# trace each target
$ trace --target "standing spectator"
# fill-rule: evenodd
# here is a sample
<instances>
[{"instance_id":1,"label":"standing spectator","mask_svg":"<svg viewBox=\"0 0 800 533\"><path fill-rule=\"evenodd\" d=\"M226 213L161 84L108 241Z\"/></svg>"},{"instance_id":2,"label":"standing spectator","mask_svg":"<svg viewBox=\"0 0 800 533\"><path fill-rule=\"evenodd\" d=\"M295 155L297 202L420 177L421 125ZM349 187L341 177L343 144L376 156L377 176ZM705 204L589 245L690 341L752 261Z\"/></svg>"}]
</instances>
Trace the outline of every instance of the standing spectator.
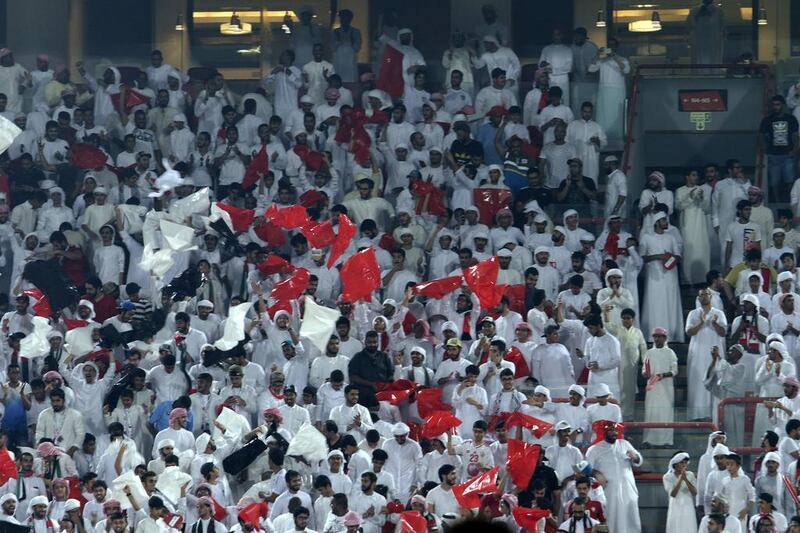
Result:
<instances>
[{"instance_id":1,"label":"standing spectator","mask_svg":"<svg viewBox=\"0 0 800 533\"><path fill-rule=\"evenodd\" d=\"M352 11L348 9L341 9L338 14L340 22L340 26L334 29L332 35L333 59L333 66L335 70L341 77L344 83L353 83L357 81L358 75L358 64L357 57L362 45L361 32L351 26L354 15Z\"/></svg>"},{"instance_id":2,"label":"standing spectator","mask_svg":"<svg viewBox=\"0 0 800 533\"><path fill-rule=\"evenodd\" d=\"M693 64L721 64L723 60L723 49L725 38L725 23L723 9L714 4L713 0L701 0L701 4L691 10L687 18L687 28L690 38L690 46Z\"/></svg>"},{"instance_id":3,"label":"standing spectator","mask_svg":"<svg viewBox=\"0 0 800 533\"><path fill-rule=\"evenodd\" d=\"M472 58L472 66L479 70L485 68L488 74L494 79L494 70L499 69L505 71L508 84L508 89L516 96L519 91L517 83L521 70L519 59L516 54L512 49L502 46L496 37L489 35L483 37L483 44L485 51L479 58Z\"/></svg>"},{"instance_id":4,"label":"standing spectator","mask_svg":"<svg viewBox=\"0 0 800 533\"><path fill-rule=\"evenodd\" d=\"M615 37L607 40L607 47L600 49L592 63L588 68L588 72L599 72L599 81L597 95L597 121L608 137L609 149L613 150L622 149L624 127L623 123L626 94L626 75L630 73L630 65L628 59L617 54L619 43Z\"/></svg>"},{"instance_id":5,"label":"standing spectator","mask_svg":"<svg viewBox=\"0 0 800 533\"><path fill-rule=\"evenodd\" d=\"M584 101L580 108L580 119L571 121L567 128L567 139L576 149L584 167L584 175L590 178L597 184L599 173L599 163L600 153L607 143L606 135L598 123L592 120L594 107L590 101Z\"/></svg>"},{"instance_id":6,"label":"standing spectator","mask_svg":"<svg viewBox=\"0 0 800 533\"><path fill-rule=\"evenodd\" d=\"M669 463L669 469L663 477L663 484L669 498L669 502L665 533L689 533L697 530L697 521L695 511L692 503L697 493L697 481L694 473L688 471L689 453L679 452L673 456Z\"/></svg>"},{"instance_id":7,"label":"standing spectator","mask_svg":"<svg viewBox=\"0 0 800 533\"><path fill-rule=\"evenodd\" d=\"M573 56L571 88L571 101L574 112L578 114L583 103L588 101L594 104L597 90L597 75L588 71L588 67L597 55L598 47L588 39L587 30L583 27L577 27L573 32L573 43L571 48Z\"/></svg>"},{"instance_id":8,"label":"standing spectator","mask_svg":"<svg viewBox=\"0 0 800 533\"><path fill-rule=\"evenodd\" d=\"M705 386L704 375L711 361L712 348L716 347L720 350L724 349L727 326L727 318L722 310L712 307L711 302L711 290L706 286L698 292L699 307L689 312L686 322L686 333L690 340L687 357L688 405L688 420L698 420L708 418L713 409L711 394Z\"/></svg>"},{"instance_id":9,"label":"standing spectator","mask_svg":"<svg viewBox=\"0 0 800 533\"><path fill-rule=\"evenodd\" d=\"M550 86L558 86L563 92L563 97L565 104L569 105L570 87L569 76L573 69L573 54L571 48L563 43L564 39L563 31L559 28L555 28L552 32L552 44L545 46L539 58L539 66L547 68L549 72Z\"/></svg>"},{"instance_id":10,"label":"standing spectator","mask_svg":"<svg viewBox=\"0 0 800 533\"><path fill-rule=\"evenodd\" d=\"M475 84L472 72L472 65L475 53L471 48L465 46L466 36L462 31L456 30L452 35L450 47L443 53L442 60L442 66L445 72L445 86L449 92L452 90L464 90L471 99L474 92ZM463 106L459 107L451 107L448 103L448 99L446 98L445 108L450 112L462 110ZM454 87L453 75L456 71L460 74L459 83Z\"/></svg>"},{"instance_id":11,"label":"standing spectator","mask_svg":"<svg viewBox=\"0 0 800 533\"><path fill-rule=\"evenodd\" d=\"M678 367L678 360L673 350L666 345L667 337L667 331L663 328L655 328L652 333L653 347L646 352L643 359L643 374L647 382L645 401L645 422L673 422L675 417L674 408L674 377L677 373ZM643 435L643 446L671 447L673 443L673 429L645 429Z\"/></svg>"},{"instance_id":12,"label":"standing spectator","mask_svg":"<svg viewBox=\"0 0 800 533\"><path fill-rule=\"evenodd\" d=\"M699 184L699 174L697 170L691 169L686 174L686 184L677 190L675 200L677 209L680 213L680 222L679 227L682 235L690 235L694 237L685 241L682 270L684 283L694 285L701 283L705 280L705 276L710 268L710 251L707 215L710 210L710 196L704 187Z\"/></svg>"},{"instance_id":13,"label":"standing spectator","mask_svg":"<svg viewBox=\"0 0 800 533\"><path fill-rule=\"evenodd\" d=\"M788 192L795 179L796 165L794 161L799 147L798 136L798 122L796 118L786 111L784 96L776 95L770 99L770 113L762 119L759 129L759 149L763 150L767 156L767 174L769 193L772 201L779 202Z\"/></svg>"}]
</instances>

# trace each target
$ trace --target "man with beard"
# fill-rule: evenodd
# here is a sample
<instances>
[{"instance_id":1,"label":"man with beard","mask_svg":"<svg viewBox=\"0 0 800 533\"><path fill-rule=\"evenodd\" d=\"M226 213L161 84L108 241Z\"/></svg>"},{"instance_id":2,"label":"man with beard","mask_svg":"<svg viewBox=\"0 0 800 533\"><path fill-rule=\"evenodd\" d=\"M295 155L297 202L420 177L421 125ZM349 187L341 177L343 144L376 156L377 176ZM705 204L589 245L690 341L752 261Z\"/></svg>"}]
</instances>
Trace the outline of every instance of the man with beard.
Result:
<instances>
[{"instance_id":1,"label":"man with beard","mask_svg":"<svg viewBox=\"0 0 800 533\"><path fill-rule=\"evenodd\" d=\"M605 489L607 500L607 514L609 531L641 532L641 524L638 506L638 492L633 475L633 466L640 466L643 462L643 458L635 448L626 440L618 440L618 426L613 422L604 420L602 430L604 434L604 439L590 447L586 454L586 458L593 466L596 471L600 471L607 480L607 484Z\"/></svg>"},{"instance_id":2,"label":"man with beard","mask_svg":"<svg viewBox=\"0 0 800 533\"><path fill-rule=\"evenodd\" d=\"M350 381L357 388L360 398L359 402L366 407L376 407L378 403L375 396L377 383L393 381L394 367L389 356L378 349L378 334L374 331L368 331L365 337L365 349L355 355L349 363L348 370Z\"/></svg>"},{"instance_id":3,"label":"man with beard","mask_svg":"<svg viewBox=\"0 0 800 533\"><path fill-rule=\"evenodd\" d=\"M350 498L350 510L359 513L364 519L361 531L364 533L379 533L385 522L386 515L381 512L381 509L386 506L386 498L374 491L377 483L377 477L375 473L367 471L361 474L361 494Z\"/></svg>"}]
</instances>

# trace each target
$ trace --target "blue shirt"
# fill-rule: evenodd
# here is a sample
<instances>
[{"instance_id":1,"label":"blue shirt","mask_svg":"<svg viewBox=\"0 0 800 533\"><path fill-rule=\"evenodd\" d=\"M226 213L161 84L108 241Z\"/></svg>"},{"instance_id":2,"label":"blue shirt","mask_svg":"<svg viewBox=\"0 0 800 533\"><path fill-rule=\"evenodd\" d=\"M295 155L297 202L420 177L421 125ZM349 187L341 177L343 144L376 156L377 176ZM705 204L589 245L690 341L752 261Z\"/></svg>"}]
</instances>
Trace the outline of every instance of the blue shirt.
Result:
<instances>
[{"instance_id":1,"label":"blue shirt","mask_svg":"<svg viewBox=\"0 0 800 533\"><path fill-rule=\"evenodd\" d=\"M495 140L498 128L487 122L480 127L477 134L476 139L483 146L484 154L483 162L487 165L495 164L499 165L503 165L503 160L500 154L498 154L496 149Z\"/></svg>"},{"instance_id":2,"label":"blue shirt","mask_svg":"<svg viewBox=\"0 0 800 533\"><path fill-rule=\"evenodd\" d=\"M173 408L172 405L173 401L164 401L157 405L151 414L149 421L155 428L157 432L169 427L169 415ZM188 414L187 421L184 428L192 432L193 422L193 414L191 410L187 409Z\"/></svg>"}]
</instances>

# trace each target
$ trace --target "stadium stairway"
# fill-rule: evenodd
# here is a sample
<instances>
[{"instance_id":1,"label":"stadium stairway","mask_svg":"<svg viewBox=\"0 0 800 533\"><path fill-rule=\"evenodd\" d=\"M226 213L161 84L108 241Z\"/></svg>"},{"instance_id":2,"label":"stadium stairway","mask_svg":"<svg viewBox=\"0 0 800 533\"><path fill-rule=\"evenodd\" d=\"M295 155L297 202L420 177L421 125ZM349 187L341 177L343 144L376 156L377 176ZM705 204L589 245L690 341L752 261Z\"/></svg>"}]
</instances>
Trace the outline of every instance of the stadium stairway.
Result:
<instances>
[{"instance_id":1,"label":"stadium stairway","mask_svg":"<svg viewBox=\"0 0 800 533\"><path fill-rule=\"evenodd\" d=\"M646 478L655 478L637 480L640 514L644 533L663 532L666 522L668 499L660 477L666 472L670 458L679 451L687 451L691 457L689 469L696 473L698 460L705 451L707 444L708 431L675 429L673 447L666 449L639 449L642 442L642 429L631 429L625 431L625 436L642 454L644 462L638 472L647 474ZM678 374L675 380L675 421L680 422L687 421L687 362L688 342L684 343L670 343L678 358L679 365ZM693 309L697 290L688 286L682 288L682 299L685 318L689 310ZM640 385L635 408L635 421L644 421L644 387Z\"/></svg>"}]
</instances>

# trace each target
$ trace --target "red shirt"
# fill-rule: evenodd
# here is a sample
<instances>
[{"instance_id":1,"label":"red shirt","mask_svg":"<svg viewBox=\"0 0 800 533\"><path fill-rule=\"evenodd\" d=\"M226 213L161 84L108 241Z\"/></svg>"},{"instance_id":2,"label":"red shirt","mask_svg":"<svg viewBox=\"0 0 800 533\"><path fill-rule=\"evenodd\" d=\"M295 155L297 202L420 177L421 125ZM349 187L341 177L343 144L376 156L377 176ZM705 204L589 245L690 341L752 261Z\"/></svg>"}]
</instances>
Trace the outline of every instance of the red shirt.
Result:
<instances>
[{"instance_id":1,"label":"red shirt","mask_svg":"<svg viewBox=\"0 0 800 533\"><path fill-rule=\"evenodd\" d=\"M117 314L117 301L112 297L104 294L103 297L98 300L93 301L95 313L95 317L94 320L101 323L107 319Z\"/></svg>"},{"instance_id":2,"label":"red shirt","mask_svg":"<svg viewBox=\"0 0 800 533\"><path fill-rule=\"evenodd\" d=\"M588 500L586 504L586 508L588 512L590 517L604 524L606 520L602 503L598 501L592 500ZM572 517L572 502L570 502L567 509L567 517Z\"/></svg>"}]
</instances>

